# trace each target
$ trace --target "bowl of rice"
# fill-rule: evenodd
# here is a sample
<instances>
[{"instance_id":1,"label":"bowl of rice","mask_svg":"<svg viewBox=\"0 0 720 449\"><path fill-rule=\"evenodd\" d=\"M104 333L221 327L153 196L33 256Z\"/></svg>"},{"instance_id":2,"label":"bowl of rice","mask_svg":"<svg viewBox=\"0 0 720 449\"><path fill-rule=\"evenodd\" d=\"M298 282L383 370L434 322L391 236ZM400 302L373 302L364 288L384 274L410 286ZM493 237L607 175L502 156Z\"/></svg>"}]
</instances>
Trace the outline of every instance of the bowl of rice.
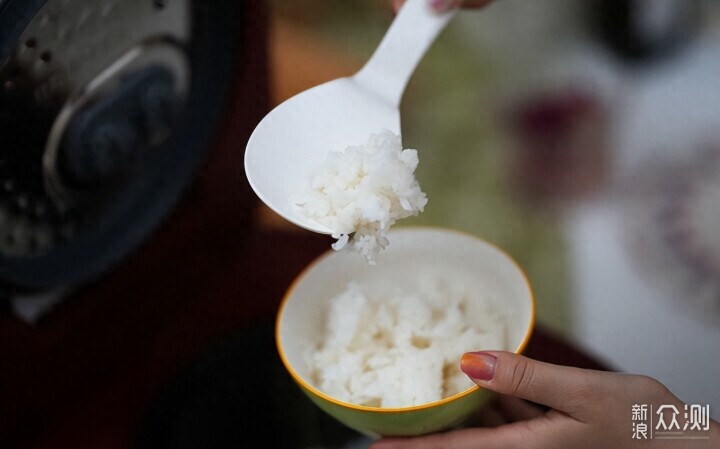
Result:
<instances>
[{"instance_id":1,"label":"bowl of rice","mask_svg":"<svg viewBox=\"0 0 720 449\"><path fill-rule=\"evenodd\" d=\"M485 404L491 393L478 387L459 370L462 353L483 350L503 350L521 353L529 341L534 326L535 308L532 290L524 272L514 260L499 248L475 236L447 229L426 227L399 227L389 230L391 244L377 256L376 264L371 265L356 253L329 250L306 268L289 287L279 309L276 325L276 343L282 363L301 390L320 408L346 426L371 437L414 436L446 430L463 425L471 415Z\"/></svg>"}]
</instances>

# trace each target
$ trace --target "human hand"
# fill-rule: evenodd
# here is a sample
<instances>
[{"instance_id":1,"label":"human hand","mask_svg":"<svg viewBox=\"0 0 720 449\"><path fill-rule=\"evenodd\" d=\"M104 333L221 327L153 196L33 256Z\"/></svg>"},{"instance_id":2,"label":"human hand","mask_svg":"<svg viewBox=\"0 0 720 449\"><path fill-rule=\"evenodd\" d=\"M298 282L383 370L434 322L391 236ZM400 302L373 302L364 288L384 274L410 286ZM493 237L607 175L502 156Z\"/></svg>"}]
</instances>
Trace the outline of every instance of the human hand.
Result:
<instances>
[{"instance_id":1,"label":"human hand","mask_svg":"<svg viewBox=\"0 0 720 449\"><path fill-rule=\"evenodd\" d=\"M478 8L486 6L494 0L427 0L433 8L439 11L446 11L452 8L461 6L467 8ZM405 1L406 0L392 0L393 10L398 11Z\"/></svg>"},{"instance_id":2,"label":"human hand","mask_svg":"<svg viewBox=\"0 0 720 449\"><path fill-rule=\"evenodd\" d=\"M633 439L632 405L648 405L648 418L651 418L650 407L654 410L663 405L674 406L683 414L684 404L658 381L644 376L586 370L543 363L511 353L494 351L464 354L460 367L477 385L500 394L497 409L487 409L484 419L489 427L467 428L422 437L385 439L375 442L370 449L505 449L572 449L693 448L720 448L720 424L710 420L710 431L694 431L692 435L708 439L684 440L657 439L649 440ZM550 406L547 412L520 399Z\"/></svg>"}]
</instances>

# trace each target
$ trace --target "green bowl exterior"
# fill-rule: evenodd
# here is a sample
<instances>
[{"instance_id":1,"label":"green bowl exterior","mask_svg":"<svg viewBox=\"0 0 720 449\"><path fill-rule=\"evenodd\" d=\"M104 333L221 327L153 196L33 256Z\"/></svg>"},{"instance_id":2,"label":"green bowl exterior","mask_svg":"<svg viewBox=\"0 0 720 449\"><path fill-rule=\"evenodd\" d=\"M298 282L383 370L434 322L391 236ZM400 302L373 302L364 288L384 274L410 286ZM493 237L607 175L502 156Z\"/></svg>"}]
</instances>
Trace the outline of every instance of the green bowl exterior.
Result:
<instances>
[{"instance_id":1,"label":"green bowl exterior","mask_svg":"<svg viewBox=\"0 0 720 449\"><path fill-rule=\"evenodd\" d=\"M416 436L443 431L462 425L472 414L480 409L488 400L493 393L483 389L478 389L454 400L434 406L406 411L377 411L356 409L333 402L319 396L299 385L305 394L320 408L343 424L361 433L371 437L403 437Z\"/></svg>"}]
</instances>

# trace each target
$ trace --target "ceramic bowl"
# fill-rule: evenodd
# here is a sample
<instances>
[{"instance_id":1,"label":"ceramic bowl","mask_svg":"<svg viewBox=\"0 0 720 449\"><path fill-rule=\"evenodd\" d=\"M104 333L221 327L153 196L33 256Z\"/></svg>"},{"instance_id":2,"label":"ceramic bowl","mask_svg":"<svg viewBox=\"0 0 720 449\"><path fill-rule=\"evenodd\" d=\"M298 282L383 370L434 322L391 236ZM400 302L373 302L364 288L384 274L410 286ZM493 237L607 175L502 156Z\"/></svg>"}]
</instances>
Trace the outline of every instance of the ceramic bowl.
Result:
<instances>
[{"instance_id":1,"label":"ceramic bowl","mask_svg":"<svg viewBox=\"0 0 720 449\"><path fill-rule=\"evenodd\" d=\"M307 350L322 339L329 301L344 290L349 282L381 284L391 286L411 286L417 283L418 277L437 272L448 283L459 283L483 290L484 294L493 295L507 318L506 336L507 350L521 353L528 342L534 326L535 304L531 287L523 271L515 261L499 248L475 236L443 228L408 227L392 229L388 235L390 245L379 254L376 265L369 265L363 256L353 252L328 250L300 274L288 289L279 309L276 326L276 342L280 357L286 369L305 394L320 408L348 427L371 437L385 436L414 436L446 430L461 425L491 397L489 392L471 384L462 392L435 402L400 408L387 408L358 405L340 401L323 392L313 384L313 378L307 363ZM498 348L461 348L463 352Z\"/></svg>"}]
</instances>

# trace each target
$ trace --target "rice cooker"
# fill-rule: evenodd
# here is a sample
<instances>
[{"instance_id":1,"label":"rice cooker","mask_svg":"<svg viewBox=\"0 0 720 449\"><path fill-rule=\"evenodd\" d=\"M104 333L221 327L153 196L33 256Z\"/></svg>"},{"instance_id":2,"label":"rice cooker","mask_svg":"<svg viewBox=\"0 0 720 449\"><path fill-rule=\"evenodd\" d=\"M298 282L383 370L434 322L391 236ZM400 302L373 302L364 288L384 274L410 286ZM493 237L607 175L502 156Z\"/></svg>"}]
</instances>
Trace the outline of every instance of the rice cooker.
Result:
<instances>
[{"instance_id":1,"label":"rice cooker","mask_svg":"<svg viewBox=\"0 0 720 449\"><path fill-rule=\"evenodd\" d=\"M197 170L221 116L225 95L232 79L230 45L240 45L234 37L235 2L228 0L201 1L179 0L0 0L0 296L2 300L77 284L99 275L132 251L154 230L172 207Z\"/></svg>"}]
</instances>

